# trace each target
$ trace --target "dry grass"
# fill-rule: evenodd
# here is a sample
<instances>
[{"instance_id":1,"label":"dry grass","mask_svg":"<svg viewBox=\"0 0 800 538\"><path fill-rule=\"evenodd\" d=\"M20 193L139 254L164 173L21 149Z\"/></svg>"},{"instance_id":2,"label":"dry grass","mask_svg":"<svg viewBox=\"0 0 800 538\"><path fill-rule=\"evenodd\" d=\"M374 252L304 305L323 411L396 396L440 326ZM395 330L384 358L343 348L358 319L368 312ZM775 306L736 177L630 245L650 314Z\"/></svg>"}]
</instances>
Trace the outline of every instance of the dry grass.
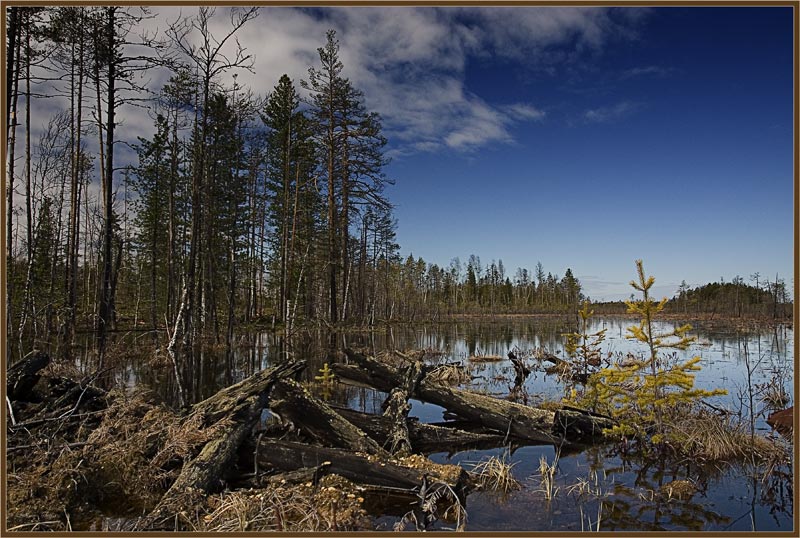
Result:
<instances>
[{"instance_id":1,"label":"dry grass","mask_svg":"<svg viewBox=\"0 0 800 538\"><path fill-rule=\"evenodd\" d=\"M67 531L65 514L78 504L87 483L85 475L86 469L79 449L48 447L44 445L26 451L23 464L18 464L17 460L12 460L7 476L8 510L6 524L11 528L21 531Z\"/></svg>"},{"instance_id":2,"label":"dry grass","mask_svg":"<svg viewBox=\"0 0 800 538\"><path fill-rule=\"evenodd\" d=\"M509 464L505 458L499 458L494 456L472 464L471 472L478 483L484 490L500 492L505 494L511 491L521 489L521 484L514 477L512 473L512 468L516 463Z\"/></svg>"},{"instance_id":3,"label":"dry grass","mask_svg":"<svg viewBox=\"0 0 800 538\"><path fill-rule=\"evenodd\" d=\"M462 532L466 529L467 512L460 498L449 484L438 481L433 481L420 489L417 494L418 500L413 508L406 513L400 520L395 523L393 530L399 532L406 530L414 530L418 532L425 532L429 526L438 520L454 523L456 528L448 529Z\"/></svg>"},{"instance_id":4,"label":"dry grass","mask_svg":"<svg viewBox=\"0 0 800 538\"><path fill-rule=\"evenodd\" d=\"M98 425L95 414L76 426L59 430L60 422L52 422L29 434L32 447L24 452L16 451L9 457L10 467L8 491L11 508L8 521L9 527L31 524L36 521L58 521L60 525L43 523L37 528L64 531L71 524L84 528L100 519L99 511L133 517L152 509L178 474L183 461L194 455L199 446L213 436L213 431L192 420L182 424L177 415L166 407L149 403L145 394L128 395L114 390L108 396L111 405L106 409Z\"/></svg>"},{"instance_id":5,"label":"dry grass","mask_svg":"<svg viewBox=\"0 0 800 538\"><path fill-rule=\"evenodd\" d=\"M171 410L162 405L153 405L147 402L141 394L132 395L118 394L114 402L108 409L100 425L86 440L95 447L86 455L94 470L93 482L108 490L106 496L114 495L147 510L155 506L163 492L176 477L181 463L194 456L198 448L214 436L216 429L225 427L224 420L210 428L203 428L202 417L195 415L182 423Z\"/></svg>"},{"instance_id":6,"label":"dry grass","mask_svg":"<svg viewBox=\"0 0 800 538\"><path fill-rule=\"evenodd\" d=\"M337 475L329 475L324 477L316 487L309 483L294 485L284 485L262 489L233 491L209 497L202 511L196 515L192 524L196 532L263 532L267 531L290 532L321 532L366 530L371 528L370 520L362 506L364 500L358 487Z\"/></svg>"},{"instance_id":7,"label":"dry grass","mask_svg":"<svg viewBox=\"0 0 800 538\"><path fill-rule=\"evenodd\" d=\"M751 435L745 424L705 411L680 416L680 421L673 417L671 428L679 440L677 449L688 456L711 463L720 462L754 462L767 464L784 459L787 455L786 447L772 439L757 434Z\"/></svg>"},{"instance_id":8,"label":"dry grass","mask_svg":"<svg viewBox=\"0 0 800 538\"><path fill-rule=\"evenodd\" d=\"M543 454L540 458L539 472L540 474L540 490L544 495L545 499L549 501L553 500L560 489L555 484L555 474L557 470L559 455L557 451L552 464L548 464L546 457Z\"/></svg>"},{"instance_id":9,"label":"dry grass","mask_svg":"<svg viewBox=\"0 0 800 538\"><path fill-rule=\"evenodd\" d=\"M426 381L430 381L436 383L448 385L458 385L467 383L472 380L472 376L465 366L458 364L445 364L437 367L426 376Z\"/></svg>"}]
</instances>

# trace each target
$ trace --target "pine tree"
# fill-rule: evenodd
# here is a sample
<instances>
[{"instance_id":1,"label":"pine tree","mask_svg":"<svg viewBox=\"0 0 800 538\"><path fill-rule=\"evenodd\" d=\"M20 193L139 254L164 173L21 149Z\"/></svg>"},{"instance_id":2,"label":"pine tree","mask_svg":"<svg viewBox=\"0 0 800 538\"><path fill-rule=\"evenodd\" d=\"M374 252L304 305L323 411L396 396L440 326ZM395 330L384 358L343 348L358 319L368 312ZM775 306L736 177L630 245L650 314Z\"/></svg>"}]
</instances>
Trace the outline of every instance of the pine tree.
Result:
<instances>
[{"instance_id":1,"label":"pine tree","mask_svg":"<svg viewBox=\"0 0 800 538\"><path fill-rule=\"evenodd\" d=\"M599 366L601 361L601 346L605 338L606 328L593 333L589 333L589 322L595 312L589 309L589 302L584 300L582 308L578 312L580 326L578 331L565 334L566 340L565 349L573 362L573 370L581 373L584 378L588 378L589 372ZM594 407L595 403L593 401L590 406Z\"/></svg>"},{"instance_id":2,"label":"pine tree","mask_svg":"<svg viewBox=\"0 0 800 538\"><path fill-rule=\"evenodd\" d=\"M135 223L137 231L136 246L143 263L137 264L142 270L147 266L150 303L150 324L154 330L157 326L167 305L159 305L160 298L167 298L162 284L168 277L168 267L165 266L166 260L163 254L170 251L169 237L163 224L170 216L170 195L172 188L170 179L169 136L169 128L166 118L159 114L155 121L156 131L151 141L141 138L137 151L139 155L139 162L132 185L138 197L135 203L136 211Z\"/></svg>"},{"instance_id":3,"label":"pine tree","mask_svg":"<svg viewBox=\"0 0 800 538\"><path fill-rule=\"evenodd\" d=\"M694 389L694 373L700 370L700 357L694 357L685 362L671 361L660 353L664 350L672 349L685 350L696 338L688 335L692 327L687 324L662 333L655 332L653 328L654 317L664 309L667 297L656 303L649 295L655 281L652 276L646 277L641 260L636 260L638 280L630 282L631 286L642 294L642 299L626 301L628 312L640 315L640 323L629 328L627 337L643 344L647 349L647 357L632 364L610 366L590 376L586 393L578 402L571 402L614 417L618 422L609 433L621 437L633 437L642 440L650 439L654 444L660 444L676 438L672 417L705 398L726 393L723 389Z\"/></svg>"}]
</instances>

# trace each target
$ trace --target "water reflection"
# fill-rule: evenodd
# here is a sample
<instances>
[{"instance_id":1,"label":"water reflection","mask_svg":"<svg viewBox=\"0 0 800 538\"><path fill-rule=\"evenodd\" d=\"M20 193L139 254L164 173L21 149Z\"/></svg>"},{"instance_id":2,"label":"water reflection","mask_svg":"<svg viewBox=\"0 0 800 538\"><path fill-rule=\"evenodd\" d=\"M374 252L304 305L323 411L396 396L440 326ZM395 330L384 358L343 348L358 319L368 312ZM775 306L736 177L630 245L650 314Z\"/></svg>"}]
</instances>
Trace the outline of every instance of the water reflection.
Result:
<instances>
[{"instance_id":1,"label":"water reflection","mask_svg":"<svg viewBox=\"0 0 800 538\"><path fill-rule=\"evenodd\" d=\"M646 461L608 447L593 447L580 454L561 455L558 465L559 495L550 503L539 492L538 463L540 455L552 462L556 456L552 446L523 447L507 454L515 476L525 487L503 499L483 491L469 496L467 530L586 530L600 521L600 530L768 531L792 529L792 468L777 469L765 480L747 468L704 468L693 462ZM336 347L366 348L372 354L391 349L435 349L447 352L438 360L470 362L468 357L478 354L506 356L510 349L532 350L540 347L564 357L564 333L576 330L571 320L534 318L497 322L475 320L441 325L404 325L348 334L309 330L290 338L259 331L238 336L234 349L201 345L184 362L181 371L186 402L196 402L271 365L289 358L303 358L309 363L303 375L311 391L335 404L370 413L379 413L386 394L376 390L337 383L326 386L314 382L321 367L338 359L330 353L332 339ZM685 352L679 352L678 360L700 355L703 368L696 376L696 386L728 388L729 395L716 397L709 402L716 407L730 409L744 417L751 413L746 392L756 387L779 387L789 396L784 405L793 404L794 365L793 330L785 325L763 331L753 327L703 326L692 331L699 339ZM177 385L166 357L154 357L149 351L118 371L118 379L129 385L146 385L167 402L176 406ZM505 397L513 387L514 373L510 360L473 365L470 388ZM625 337L630 320L615 318L594 319L589 332L607 328L603 353L615 357L643 351ZM523 387L532 404L549 399L559 399L567 388L557 375L548 374L541 365L535 364ZM434 460L468 465L490 455L503 455L501 449L432 455ZM414 400L411 414L427 422L442 420L442 408ZM752 407L756 429L767 429L768 404L756 397ZM676 481L690 482L697 490L687 497L669 496L664 488ZM575 484L598 476L592 493L576 493ZM673 324L660 322L655 330L670 330Z\"/></svg>"}]
</instances>

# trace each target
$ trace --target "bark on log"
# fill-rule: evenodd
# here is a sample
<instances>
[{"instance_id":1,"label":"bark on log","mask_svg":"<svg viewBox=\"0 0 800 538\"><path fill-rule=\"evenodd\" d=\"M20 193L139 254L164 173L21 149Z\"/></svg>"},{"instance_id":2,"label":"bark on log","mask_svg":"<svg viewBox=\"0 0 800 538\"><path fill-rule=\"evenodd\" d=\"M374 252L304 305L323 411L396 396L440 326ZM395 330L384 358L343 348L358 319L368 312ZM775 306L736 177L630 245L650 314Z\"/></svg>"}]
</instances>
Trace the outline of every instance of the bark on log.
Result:
<instances>
[{"instance_id":1,"label":"bark on log","mask_svg":"<svg viewBox=\"0 0 800 538\"><path fill-rule=\"evenodd\" d=\"M233 463L238 456L238 449L260 418L261 411L267 404L270 390L277 380L297 374L306 366L304 361L292 361L279 366L261 371L237 384L222 390L209 398L194 405L190 414L184 422L199 414L204 425L209 427L224 419L231 422L224 427L220 427L216 436L205 443L196 457L185 463L180 474L152 512L136 526L140 529L169 528L175 526L169 524L176 512L185 507L183 501L190 498L199 491L209 492L219 488L228 474L234 467Z\"/></svg>"},{"instance_id":2,"label":"bark on log","mask_svg":"<svg viewBox=\"0 0 800 538\"><path fill-rule=\"evenodd\" d=\"M7 388L6 393L11 401L27 399L30 396L32 388L36 385L40 377L38 373L49 364L50 358L47 354L41 351L36 350L7 368Z\"/></svg>"},{"instance_id":3,"label":"bark on log","mask_svg":"<svg viewBox=\"0 0 800 538\"><path fill-rule=\"evenodd\" d=\"M429 383L422 379L415 391L415 396L422 400L442 406L463 418L491 429L529 441L557 444L568 444L574 441L584 441L588 430L584 423L580 429L581 434L578 439L570 437L573 431L569 428L577 419L572 413L560 414L550 410L535 408L471 392ZM347 348L345 352L350 360L367 372L372 385L381 390L388 391L402 383L402 378L395 369ZM595 425L591 433L599 434L603 428L612 426L609 419L584 415L582 419ZM351 374L352 369L340 368L333 368L341 378Z\"/></svg>"},{"instance_id":4,"label":"bark on log","mask_svg":"<svg viewBox=\"0 0 800 538\"><path fill-rule=\"evenodd\" d=\"M260 467L271 467L280 471L293 471L298 469L316 467L327 462L326 472L339 475L357 484L370 488L389 489L411 492L422 485L426 472L422 469L407 467L377 458L371 458L345 450L314 446L300 443L271 440L262 442L257 458ZM470 487L471 482L466 472L462 469L456 479L450 484L457 493L462 494Z\"/></svg>"},{"instance_id":5,"label":"bark on log","mask_svg":"<svg viewBox=\"0 0 800 538\"><path fill-rule=\"evenodd\" d=\"M269 405L270 409L280 416L283 421L289 420L305 434L309 435L319 443L335 447L387 457L388 453L364 432L343 418L322 401L310 395L304 388L294 381L284 379L276 383L272 390Z\"/></svg>"},{"instance_id":6,"label":"bark on log","mask_svg":"<svg viewBox=\"0 0 800 538\"><path fill-rule=\"evenodd\" d=\"M387 440L389 451L393 454L405 456L412 453L412 446L409 437L409 431L407 423L408 415L411 407L408 403L408 392L402 388L394 388L384 403L385 410L382 416L389 421L389 435Z\"/></svg>"},{"instance_id":7,"label":"bark on log","mask_svg":"<svg viewBox=\"0 0 800 538\"><path fill-rule=\"evenodd\" d=\"M390 420L390 429L388 443L392 454L404 456L411 454L413 450L409 436L408 423L408 414L411 408L408 402L409 398L426 374L421 360L417 360L405 367L402 373L404 380L403 385L392 390L382 406L384 416Z\"/></svg>"},{"instance_id":8,"label":"bark on log","mask_svg":"<svg viewBox=\"0 0 800 538\"><path fill-rule=\"evenodd\" d=\"M410 443L415 453L426 454L437 452L445 452L452 453L460 450L471 449L485 449L498 447L504 445L504 435L497 434L475 433L449 427L444 427L423 423L412 417L407 420L407 425ZM381 446L388 446L392 429L392 420L384 416L364 413L344 408L334 407L333 409L344 418L364 431Z\"/></svg>"},{"instance_id":9,"label":"bark on log","mask_svg":"<svg viewBox=\"0 0 800 538\"><path fill-rule=\"evenodd\" d=\"M552 434L555 412L528 407L470 392L428 383L422 379L415 392L415 396L422 400L439 405L454 412L465 419L473 421L494 430L535 442L558 444L562 441ZM403 382L396 370L373 359L348 349L344 351L350 360L370 374L373 386L381 390L389 391ZM341 376L345 376L348 372L335 370Z\"/></svg>"},{"instance_id":10,"label":"bark on log","mask_svg":"<svg viewBox=\"0 0 800 538\"><path fill-rule=\"evenodd\" d=\"M555 411L554 428L555 432L571 440L583 443L590 443L603 436L603 429L609 429L614 426L614 421L610 418L606 416L590 412L577 408L565 406L560 409Z\"/></svg>"}]
</instances>

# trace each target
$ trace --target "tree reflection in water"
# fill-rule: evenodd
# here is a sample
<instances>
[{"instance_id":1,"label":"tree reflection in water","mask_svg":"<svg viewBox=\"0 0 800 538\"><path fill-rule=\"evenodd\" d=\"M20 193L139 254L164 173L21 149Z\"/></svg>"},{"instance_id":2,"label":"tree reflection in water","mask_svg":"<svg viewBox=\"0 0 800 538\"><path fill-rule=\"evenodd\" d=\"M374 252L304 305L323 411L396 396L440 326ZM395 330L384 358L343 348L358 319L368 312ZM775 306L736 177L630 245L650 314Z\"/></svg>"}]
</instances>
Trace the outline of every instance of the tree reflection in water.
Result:
<instances>
[{"instance_id":1,"label":"tree reflection in water","mask_svg":"<svg viewBox=\"0 0 800 538\"><path fill-rule=\"evenodd\" d=\"M593 472L603 472L608 486L605 494L594 498L583 507L582 512L596 510L598 503L602 502L600 530L689 531L730 530L761 530L756 522L764 522L764 514L770 513L777 529L792 519L793 497L791 461L768 468L748 464L714 465L699 465L689 460L629 453L625 454L615 447L592 447L584 454ZM725 499L708 497L709 485L715 482L735 480L731 467L739 467L735 474L742 478L731 484L729 492L746 491L747 500L743 495L728 495L731 506L723 506ZM687 495L672 494L671 485L681 482L694 485ZM719 513L736 514L735 506L747 508L739 517Z\"/></svg>"}]
</instances>

